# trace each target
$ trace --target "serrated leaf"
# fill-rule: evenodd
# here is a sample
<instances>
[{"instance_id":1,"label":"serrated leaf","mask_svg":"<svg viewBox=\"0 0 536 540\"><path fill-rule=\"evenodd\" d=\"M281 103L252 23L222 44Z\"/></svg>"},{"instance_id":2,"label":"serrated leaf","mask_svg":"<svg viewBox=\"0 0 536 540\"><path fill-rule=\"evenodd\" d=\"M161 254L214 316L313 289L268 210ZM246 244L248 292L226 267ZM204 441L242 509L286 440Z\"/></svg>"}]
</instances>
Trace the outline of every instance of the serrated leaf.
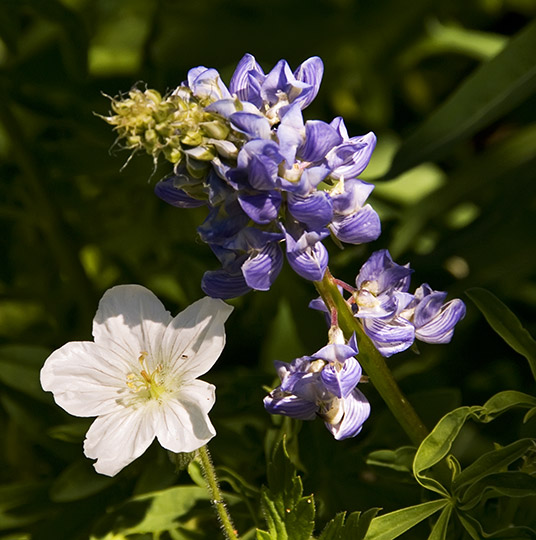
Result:
<instances>
[{"instance_id":1,"label":"serrated leaf","mask_svg":"<svg viewBox=\"0 0 536 540\"><path fill-rule=\"evenodd\" d=\"M346 519L346 512L339 513L326 525L318 540L346 540L351 538L353 540L363 540L369 528L371 522L380 509L378 508L372 508L363 513L357 511L352 513Z\"/></svg>"},{"instance_id":2,"label":"serrated leaf","mask_svg":"<svg viewBox=\"0 0 536 540\"><path fill-rule=\"evenodd\" d=\"M268 466L268 487L263 487L261 495L261 502L264 516L268 526L269 537L273 540L309 540L313 532L315 511L313 497L302 497L303 490L301 478L296 475L296 471L289 458L283 441L275 448L272 460Z\"/></svg>"},{"instance_id":3,"label":"serrated leaf","mask_svg":"<svg viewBox=\"0 0 536 540\"><path fill-rule=\"evenodd\" d=\"M536 64L534 60L534 50L536 50L536 21L533 21L518 33L498 55L483 64L463 82L461 86L431 115L417 129L401 146L396 154L387 177L392 178L422 162L437 159L445 156L456 142L472 135L512 109L531 95L536 88Z\"/></svg>"},{"instance_id":4,"label":"serrated leaf","mask_svg":"<svg viewBox=\"0 0 536 540\"><path fill-rule=\"evenodd\" d=\"M374 518L371 522L370 527L365 537L365 540L393 540L405 532L446 506L450 502L446 499L440 499L438 500L426 502L418 505L405 508L383 515Z\"/></svg>"},{"instance_id":5,"label":"serrated leaf","mask_svg":"<svg viewBox=\"0 0 536 540\"><path fill-rule=\"evenodd\" d=\"M472 288L465 292L482 313L494 331L502 337L505 342L517 352L525 357L528 362L534 378L536 379L536 341L524 327L512 311L492 293L482 288Z\"/></svg>"}]
</instances>

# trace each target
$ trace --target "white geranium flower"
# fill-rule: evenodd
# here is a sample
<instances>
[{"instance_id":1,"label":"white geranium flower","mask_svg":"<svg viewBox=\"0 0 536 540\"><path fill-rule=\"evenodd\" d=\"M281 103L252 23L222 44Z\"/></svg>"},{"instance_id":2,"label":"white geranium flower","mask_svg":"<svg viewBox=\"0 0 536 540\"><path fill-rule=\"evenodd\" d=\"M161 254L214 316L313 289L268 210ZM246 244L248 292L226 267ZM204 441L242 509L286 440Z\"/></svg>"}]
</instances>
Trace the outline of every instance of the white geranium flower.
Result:
<instances>
[{"instance_id":1,"label":"white geranium flower","mask_svg":"<svg viewBox=\"0 0 536 540\"><path fill-rule=\"evenodd\" d=\"M70 342L51 354L41 371L41 384L44 390L53 392L56 403L72 415L83 417L97 417L86 434L83 451L87 457L96 459L95 468L99 473L113 476L143 453L156 437L163 447L175 453L194 451L207 443L216 433L207 415L215 401L215 386L196 379L211 368L219 356L225 344L224 323L233 309L221 300L206 297L196 302L173 318L151 291L139 285L122 285L108 290L101 299L93 324L94 342Z\"/></svg>"}]
</instances>

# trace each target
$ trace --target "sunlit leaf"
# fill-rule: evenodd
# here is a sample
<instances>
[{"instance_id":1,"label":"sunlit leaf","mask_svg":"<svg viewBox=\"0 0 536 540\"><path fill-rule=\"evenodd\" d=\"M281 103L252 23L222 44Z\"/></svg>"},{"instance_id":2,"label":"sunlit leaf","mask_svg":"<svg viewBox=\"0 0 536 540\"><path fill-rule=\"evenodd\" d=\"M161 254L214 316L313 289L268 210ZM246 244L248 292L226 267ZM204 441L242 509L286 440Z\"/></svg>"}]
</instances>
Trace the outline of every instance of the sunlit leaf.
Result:
<instances>
[{"instance_id":1,"label":"sunlit leaf","mask_svg":"<svg viewBox=\"0 0 536 540\"><path fill-rule=\"evenodd\" d=\"M383 515L378 516L373 519L364 540L393 540L403 533L429 517L449 504L448 499L440 499L438 500L426 502L418 505L405 508Z\"/></svg>"}]
</instances>

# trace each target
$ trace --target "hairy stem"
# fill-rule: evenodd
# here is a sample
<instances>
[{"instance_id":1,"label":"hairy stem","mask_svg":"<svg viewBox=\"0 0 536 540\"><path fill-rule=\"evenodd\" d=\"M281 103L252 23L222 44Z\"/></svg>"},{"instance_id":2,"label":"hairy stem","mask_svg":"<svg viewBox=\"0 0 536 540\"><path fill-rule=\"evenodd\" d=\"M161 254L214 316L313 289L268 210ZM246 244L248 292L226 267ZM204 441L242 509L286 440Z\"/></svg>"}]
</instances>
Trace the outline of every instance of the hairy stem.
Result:
<instances>
[{"instance_id":1,"label":"hairy stem","mask_svg":"<svg viewBox=\"0 0 536 540\"><path fill-rule=\"evenodd\" d=\"M412 406L402 392L383 358L365 333L358 319L354 317L350 308L338 290L336 281L327 268L322 281L315 282L316 288L330 312L335 308L338 313L338 323L347 338L355 331L359 348L359 361L364 370L402 428L408 436L412 443L418 446L428 434L427 429Z\"/></svg>"},{"instance_id":2,"label":"hairy stem","mask_svg":"<svg viewBox=\"0 0 536 540\"><path fill-rule=\"evenodd\" d=\"M222 530L227 540L238 540L238 535L235 529L230 515L224 502L223 497L211 458L206 445L198 449L198 453L203 471L205 480L211 497L211 501L219 518Z\"/></svg>"}]
</instances>

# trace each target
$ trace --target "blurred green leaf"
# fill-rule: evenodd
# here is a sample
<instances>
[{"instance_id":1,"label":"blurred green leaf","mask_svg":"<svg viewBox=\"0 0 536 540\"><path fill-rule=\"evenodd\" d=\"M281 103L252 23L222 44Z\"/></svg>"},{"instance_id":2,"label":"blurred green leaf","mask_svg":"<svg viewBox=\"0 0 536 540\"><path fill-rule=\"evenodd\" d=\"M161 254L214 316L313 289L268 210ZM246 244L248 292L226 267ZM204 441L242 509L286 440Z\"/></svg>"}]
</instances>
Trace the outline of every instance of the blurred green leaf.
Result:
<instances>
[{"instance_id":1,"label":"blurred green leaf","mask_svg":"<svg viewBox=\"0 0 536 540\"><path fill-rule=\"evenodd\" d=\"M65 502L81 500L97 493L107 488L114 483L115 479L101 475L95 472L91 461L87 459L82 459L71 464L61 472L51 487L50 494L51 499L56 502Z\"/></svg>"},{"instance_id":2,"label":"blurred green leaf","mask_svg":"<svg viewBox=\"0 0 536 540\"><path fill-rule=\"evenodd\" d=\"M509 42L502 52L489 61L483 64L431 115L401 145L386 176L392 178L422 162L434 160L445 156L456 142L470 136L511 110L533 93L536 88L536 65L534 57L536 46L536 21L532 21Z\"/></svg>"},{"instance_id":3,"label":"blurred green leaf","mask_svg":"<svg viewBox=\"0 0 536 540\"><path fill-rule=\"evenodd\" d=\"M499 193L502 193L504 184L517 176L517 169L530 162L534 159L534 149L536 145L536 125L532 124L521 129L502 141L492 145L485 151L473 158L464 160L461 165L450 174L447 182L441 187L414 204L405 208L393 233L389 248L392 255L395 259L408 248L418 235L430 221L444 215L453 208L490 190L491 186L499 186Z\"/></svg>"},{"instance_id":4,"label":"blurred green leaf","mask_svg":"<svg viewBox=\"0 0 536 540\"><path fill-rule=\"evenodd\" d=\"M492 328L517 352L525 357L529 363L533 376L536 381L536 341L524 327L512 311L492 293L482 288L472 288L465 292L482 313Z\"/></svg>"},{"instance_id":5,"label":"blurred green leaf","mask_svg":"<svg viewBox=\"0 0 536 540\"><path fill-rule=\"evenodd\" d=\"M484 531L480 522L476 519L463 512L458 512L457 515L460 521L473 540L481 540L484 538L492 538L498 540L516 539L514 540L534 539L536 536L536 531L528 527L520 526L510 526L506 528L489 533Z\"/></svg>"},{"instance_id":6,"label":"blurred green leaf","mask_svg":"<svg viewBox=\"0 0 536 540\"><path fill-rule=\"evenodd\" d=\"M50 350L43 347L28 345L6 345L0 347L0 381L7 385L40 401L50 403L50 397L42 390L39 379L39 374L44 362L50 353Z\"/></svg>"},{"instance_id":7,"label":"blurred green leaf","mask_svg":"<svg viewBox=\"0 0 536 540\"><path fill-rule=\"evenodd\" d=\"M48 488L48 484L44 482L21 482L0 486L0 530L4 530L23 526L34 522L45 517L50 510L46 493Z\"/></svg>"},{"instance_id":8,"label":"blurred green leaf","mask_svg":"<svg viewBox=\"0 0 536 540\"><path fill-rule=\"evenodd\" d=\"M364 540L392 540L432 515L449 504L448 499L440 499L423 503L418 505L405 508L383 515L374 518L366 535Z\"/></svg>"}]
</instances>

